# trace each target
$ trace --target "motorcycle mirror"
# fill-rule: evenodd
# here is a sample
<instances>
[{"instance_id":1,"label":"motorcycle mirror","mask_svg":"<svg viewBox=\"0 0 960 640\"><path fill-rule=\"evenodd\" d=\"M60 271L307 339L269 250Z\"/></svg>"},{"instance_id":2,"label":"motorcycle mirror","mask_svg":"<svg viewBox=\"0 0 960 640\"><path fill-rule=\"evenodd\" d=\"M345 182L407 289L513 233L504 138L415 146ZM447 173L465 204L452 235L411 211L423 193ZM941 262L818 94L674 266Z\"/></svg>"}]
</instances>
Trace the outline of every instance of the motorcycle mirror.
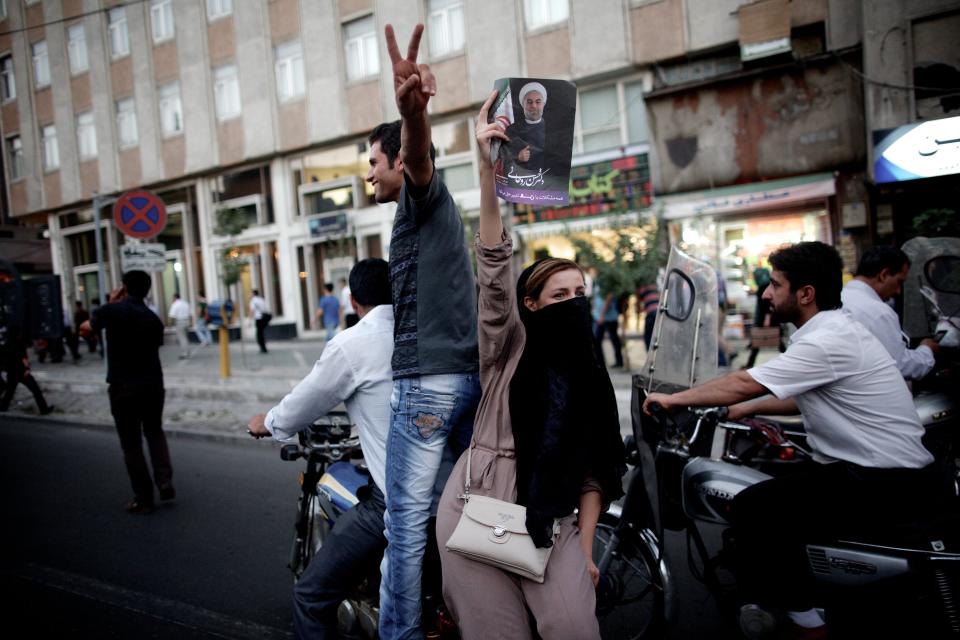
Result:
<instances>
[{"instance_id":1,"label":"motorcycle mirror","mask_svg":"<svg viewBox=\"0 0 960 640\"><path fill-rule=\"evenodd\" d=\"M300 449L298 445L294 444L287 444L282 447L280 453L282 461L293 461L301 457Z\"/></svg>"},{"instance_id":2,"label":"motorcycle mirror","mask_svg":"<svg viewBox=\"0 0 960 640\"><path fill-rule=\"evenodd\" d=\"M924 274L927 280L934 289L945 293L960 294L960 257L952 255L945 255L932 258L924 265Z\"/></svg>"}]
</instances>

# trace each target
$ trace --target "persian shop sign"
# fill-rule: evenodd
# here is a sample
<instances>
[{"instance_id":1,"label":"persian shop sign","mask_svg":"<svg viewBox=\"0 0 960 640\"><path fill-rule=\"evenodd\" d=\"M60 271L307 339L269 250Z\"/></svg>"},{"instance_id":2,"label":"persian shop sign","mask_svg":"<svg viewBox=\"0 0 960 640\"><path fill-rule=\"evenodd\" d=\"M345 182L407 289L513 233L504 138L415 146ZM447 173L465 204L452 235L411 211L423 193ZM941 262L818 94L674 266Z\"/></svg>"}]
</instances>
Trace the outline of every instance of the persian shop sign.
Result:
<instances>
[{"instance_id":1,"label":"persian shop sign","mask_svg":"<svg viewBox=\"0 0 960 640\"><path fill-rule=\"evenodd\" d=\"M888 183L955 174L960 172L960 116L915 123L888 130L874 132L874 175L876 183Z\"/></svg>"},{"instance_id":2,"label":"persian shop sign","mask_svg":"<svg viewBox=\"0 0 960 640\"><path fill-rule=\"evenodd\" d=\"M571 175L569 191L569 205L562 207L548 207L536 209L529 205L514 205L514 224L572 219L641 210L651 206L653 195L647 154L643 153L631 156L571 167Z\"/></svg>"}]
</instances>

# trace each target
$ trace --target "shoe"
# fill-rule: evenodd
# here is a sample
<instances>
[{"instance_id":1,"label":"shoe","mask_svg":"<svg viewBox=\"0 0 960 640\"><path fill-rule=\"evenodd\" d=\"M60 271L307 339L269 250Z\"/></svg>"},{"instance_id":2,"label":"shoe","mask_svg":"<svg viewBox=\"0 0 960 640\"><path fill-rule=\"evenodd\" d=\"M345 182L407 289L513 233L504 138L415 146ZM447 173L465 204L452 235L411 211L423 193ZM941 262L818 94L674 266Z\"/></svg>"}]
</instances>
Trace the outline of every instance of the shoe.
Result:
<instances>
[{"instance_id":1,"label":"shoe","mask_svg":"<svg viewBox=\"0 0 960 640\"><path fill-rule=\"evenodd\" d=\"M159 489L159 495L161 500L166 502L175 499L176 495L176 491L172 485L165 485Z\"/></svg>"},{"instance_id":2,"label":"shoe","mask_svg":"<svg viewBox=\"0 0 960 640\"><path fill-rule=\"evenodd\" d=\"M153 504L146 503L137 498L134 498L127 503L124 508L128 513L136 515L147 515L153 512L154 508Z\"/></svg>"},{"instance_id":3,"label":"shoe","mask_svg":"<svg viewBox=\"0 0 960 640\"><path fill-rule=\"evenodd\" d=\"M54 405L49 405L44 408L40 408L39 414L42 416L48 415L54 411L55 407Z\"/></svg>"}]
</instances>

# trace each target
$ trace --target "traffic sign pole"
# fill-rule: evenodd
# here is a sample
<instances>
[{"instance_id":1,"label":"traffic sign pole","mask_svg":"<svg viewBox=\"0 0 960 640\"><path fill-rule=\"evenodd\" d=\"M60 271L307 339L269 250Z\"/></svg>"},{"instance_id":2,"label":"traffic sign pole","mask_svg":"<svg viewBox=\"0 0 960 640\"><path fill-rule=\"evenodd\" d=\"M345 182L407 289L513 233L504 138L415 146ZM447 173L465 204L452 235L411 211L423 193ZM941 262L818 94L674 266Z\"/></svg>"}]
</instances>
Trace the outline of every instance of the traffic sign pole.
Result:
<instances>
[{"instance_id":1,"label":"traffic sign pole","mask_svg":"<svg viewBox=\"0 0 960 640\"><path fill-rule=\"evenodd\" d=\"M108 293L106 289L101 228L101 207L107 204L111 199L107 197L100 196L96 191L93 195L95 245L96 258L98 265L98 284L100 304L105 305L108 301ZM104 333L104 339L101 344L104 357L106 357L107 347Z\"/></svg>"}]
</instances>

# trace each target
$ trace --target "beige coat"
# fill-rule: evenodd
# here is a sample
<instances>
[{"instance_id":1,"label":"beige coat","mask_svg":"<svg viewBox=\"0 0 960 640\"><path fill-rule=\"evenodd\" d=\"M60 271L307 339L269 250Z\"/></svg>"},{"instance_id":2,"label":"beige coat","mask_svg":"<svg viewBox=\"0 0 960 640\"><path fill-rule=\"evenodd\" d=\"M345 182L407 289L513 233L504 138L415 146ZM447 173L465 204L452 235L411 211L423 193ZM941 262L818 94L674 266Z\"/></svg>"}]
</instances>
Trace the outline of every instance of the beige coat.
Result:
<instances>
[{"instance_id":1,"label":"beige coat","mask_svg":"<svg viewBox=\"0 0 960 640\"><path fill-rule=\"evenodd\" d=\"M444 598L460 628L464 640L526 640L531 637L528 609L533 613L542 640L591 640L600 638L595 611L595 592L579 542L579 533L573 516L562 519L560 534L550 558L543 585L445 550L445 545L460 518L466 469L466 453L453 469L440 502L437 520L437 537L442 562ZM482 395L477 412L472 443L471 493L509 501L516 501L516 469L509 405L509 386L523 350L525 334L516 305L516 279L511 270L512 242L505 231L501 244L489 248L476 239L479 287L478 334Z\"/></svg>"}]
</instances>

